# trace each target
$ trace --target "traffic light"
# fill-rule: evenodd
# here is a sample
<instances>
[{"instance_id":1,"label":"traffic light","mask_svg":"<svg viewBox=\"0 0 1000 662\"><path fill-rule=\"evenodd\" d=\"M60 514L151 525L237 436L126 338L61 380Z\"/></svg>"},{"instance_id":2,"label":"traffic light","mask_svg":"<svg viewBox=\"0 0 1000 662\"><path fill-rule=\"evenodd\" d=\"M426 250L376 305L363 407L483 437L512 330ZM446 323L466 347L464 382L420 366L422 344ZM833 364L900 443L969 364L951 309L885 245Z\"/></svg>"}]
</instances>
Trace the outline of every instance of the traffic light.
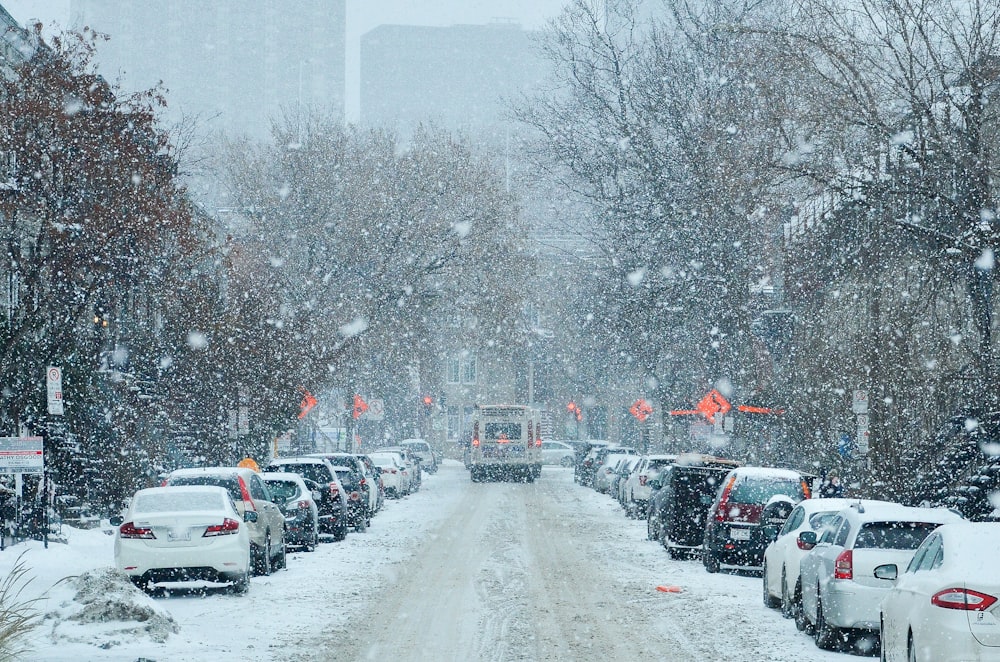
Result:
<instances>
[{"instance_id":1,"label":"traffic light","mask_svg":"<svg viewBox=\"0 0 1000 662\"><path fill-rule=\"evenodd\" d=\"M570 401L567 406L567 410L569 413L574 415L577 421L582 420L582 411L580 407L574 401Z\"/></svg>"}]
</instances>

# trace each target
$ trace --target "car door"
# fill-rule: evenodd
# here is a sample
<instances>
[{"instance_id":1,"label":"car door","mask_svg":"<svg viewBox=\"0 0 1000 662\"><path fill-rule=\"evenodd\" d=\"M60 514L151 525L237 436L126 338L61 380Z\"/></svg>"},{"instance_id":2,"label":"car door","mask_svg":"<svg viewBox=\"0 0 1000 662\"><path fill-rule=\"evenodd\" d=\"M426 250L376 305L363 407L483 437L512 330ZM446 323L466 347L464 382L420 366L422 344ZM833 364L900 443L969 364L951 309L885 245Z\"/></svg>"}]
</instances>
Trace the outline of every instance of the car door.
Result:
<instances>
[{"instance_id":1,"label":"car door","mask_svg":"<svg viewBox=\"0 0 1000 662\"><path fill-rule=\"evenodd\" d=\"M838 516L829 529L824 530L815 547L804 556L800 563L801 590L803 611L811 622L816 623L818 589L822 581L821 578L824 571L824 557L828 556L835 537L840 530L847 526L846 518Z\"/></svg>"},{"instance_id":2,"label":"car door","mask_svg":"<svg viewBox=\"0 0 1000 662\"><path fill-rule=\"evenodd\" d=\"M273 501L267 486L257 473L250 475L248 488L258 513L258 517L264 519L267 523L267 528L271 530L272 544L284 544L284 518L279 508Z\"/></svg>"},{"instance_id":3,"label":"car door","mask_svg":"<svg viewBox=\"0 0 1000 662\"><path fill-rule=\"evenodd\" d=\"M901 657L905 654L907 642L906 635L910 626L920 622L924 605L930 605L931 595L941 586L933 580L933 570L939 566L943 557L943 542L941 534L931 533L916 551L905 570L897 568L898 578L893 588L889 590L883 599L881 608L889 649L899 651Z\"/></svg>"}]
</instances>

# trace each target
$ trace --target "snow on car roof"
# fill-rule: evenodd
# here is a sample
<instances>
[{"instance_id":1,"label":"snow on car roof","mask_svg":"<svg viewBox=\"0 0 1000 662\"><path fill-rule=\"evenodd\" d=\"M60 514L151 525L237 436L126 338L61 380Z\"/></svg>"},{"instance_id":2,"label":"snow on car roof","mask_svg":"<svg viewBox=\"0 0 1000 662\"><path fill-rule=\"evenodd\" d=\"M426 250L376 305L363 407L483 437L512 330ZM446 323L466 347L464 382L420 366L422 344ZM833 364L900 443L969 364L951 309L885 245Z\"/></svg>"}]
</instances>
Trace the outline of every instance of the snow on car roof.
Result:
<instances>
[{"instance_id":1,"label":"snow on car roof","mask_svg":"<svg viewBox=\"0 0 1000 662\"><path fill-rule=\"evenodd\" d=\"M881 501L877 502L862 502L863 511L851 506L841 510L849 517L855 517L863 521L917 521L931 523L945 523L962 521L962 516L945 508L913 507L891 502Z\"/></svg>"},{"instance_id":2,"label":"snow on car roof","mask_svg":"<svg viewBox=\"0 0 1000 662\"><path fill-rule=\"evenodd\" d=\"M963 574L980 579L991 578L1000 579L1000 568L995 559L996 550L1000 548L1000 522L973 522L964 521L944 524L936 530L944 537L944 562L949 565L953 565Z\"/></svg>"},{"instance_id":3,"label":"snow on car roof","mask_svg":"<svg viewBox=\"0 0 1000 662\"><path fill-rule=\"evenodd\" d=\"M801 480L802 476L800 472L794 470L769 467L741 467L733 470L734 474L740 477L769 478L788 480Z\"/></svg>"},{"instance_id":4,"label":"snow on car roof","mask_svg":"<svg viewBox=\"0 0 1000 662\"><path fill-rule=\"evenodd\" d=\"M169 473L169 477L193 476L208 475L235 475L244 472L253 470L237 467L195 467L176 469Z\"/></svg>"},{"instance_id":5,"label":"snow on car roof","mask_svg":"<svg viewBox=\"0 0 1000 662\"><path fill-rule=\"evenodd\" d=\"M314 457L290 457L274 458L268 465L297 464L324 464L327 462L325 458L318 456Z\"/></svg>"},{"instance_id":6,"label":"snow on car roof","mask_svg":"<svg viewBox=\"0 0 1000 662\"><path fill-rule=\"evenodd\" d=\"M271 471L261 473L261 477L266 480L270 480L292 482L297 482L302 481L302 477L298 474L289 472L269 472Z\"/></svg>"}]
</instances>

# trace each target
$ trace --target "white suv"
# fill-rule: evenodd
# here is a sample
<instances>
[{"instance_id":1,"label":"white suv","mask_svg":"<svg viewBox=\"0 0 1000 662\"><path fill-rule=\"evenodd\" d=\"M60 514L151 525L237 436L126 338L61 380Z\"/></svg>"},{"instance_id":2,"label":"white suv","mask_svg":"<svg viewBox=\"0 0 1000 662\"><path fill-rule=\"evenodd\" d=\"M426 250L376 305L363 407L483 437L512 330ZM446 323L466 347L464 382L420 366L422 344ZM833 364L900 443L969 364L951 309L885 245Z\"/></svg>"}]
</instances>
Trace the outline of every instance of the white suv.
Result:
<instances>
[{"instance_id":1,"label":"white suv","mask_svg":"<svg viewBox=\"0 0 1000 662\"><path fill-rule=\"evenodd\" d=\"M816 646L831 650L855 631L868 631L874 638L879 629L879 606L882 599L892 587L892 581L875 577L875 567L892 563L900 567L906 566L917 548L932 531L942 524L962 521L962 516L945 509L908 507L892 503L863 503L841 510L818 539L815 531L804 531L798 534L798 540L815 547L801 560L800 567L803 618L813 628Z\"/></svg>"}]
</instances>

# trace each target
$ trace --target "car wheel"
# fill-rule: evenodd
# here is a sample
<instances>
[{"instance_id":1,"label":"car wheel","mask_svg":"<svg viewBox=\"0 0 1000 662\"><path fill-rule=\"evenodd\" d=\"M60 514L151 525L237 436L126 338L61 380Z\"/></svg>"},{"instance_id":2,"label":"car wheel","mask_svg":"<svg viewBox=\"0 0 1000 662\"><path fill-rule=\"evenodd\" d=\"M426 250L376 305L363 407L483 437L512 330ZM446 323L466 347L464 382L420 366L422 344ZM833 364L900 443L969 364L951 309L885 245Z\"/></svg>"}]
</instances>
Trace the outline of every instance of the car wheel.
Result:
<instances>
[{"instance_id":1,"label":"car wheel","mask_svg":"<svg viewBox=\"0 0 1000 662\"><path fill-rule=\"evenodd\" d=\"M359 513L357 516L354 527L354 531L361 533L366 532L367 528L367 517L365 513Z\"/></svg>"},{"instance_id":2,"label":"car wheel","mask_svg":"<svg viewBox=\"0 0 1000 662\"><path fill-rule=\"evenodd\" d=\"M817 611L814 635L814 639L817 647L826 650L833 650L839 634L838 630L827 622L824 612L822 598L818 594L817 599Z\"/></svg>"},{"instance_id":3,"label":"car wheel","mask_svg":"<svg viewBox=\"0 0 1000 662\"><path fill-rule=\"evenodd\" d=\"M251 568L248 566L245 572L240 575L233 583L231 587L232 592L239 595L244 595L249 591L250 583Z\"/></svg>"},{"instance_id":4,"label":"car wheel","mask_svg":"<svg viewBox=\"0 0 1000 662\"><path fill-rule=\"evenodd\" d=\"M341 516L333 537L335 541L339 542L346 539L348 532L347 516Z\"/></svg>"},{"instance_id":5,"label":"car wheel","mask_svg":"<svg viewBox=\"0 0 1000 662\"><path fill-rule=\"evenodd\" d=\"M680 560L684 556L684 552L679 548L670 545L668 542L664 541L664 545L667 551L670 558L676 560Z\"/></svg>"},{"instance_id":6,"label":"car wheel","mask_svg":"<svg viewBox=\"0 0 1000 662\"><path fill-rule=\"evenodd\" d=\"M772 596L769 591L768 584L768 568L765 561L762 571L762 588L763 586L762 596L765 607L773 609L779 606L780 600Z\"/></svg>"},{"instance_id":7,"label":"car wheel","mask_svg":"<svg viewBox=\"0 0 1000 662\"><path fill-rule=\"evenodd\" d=\"M707 572L712 573L717 573L720 569L720 563L717 555L708 548L707 547L703 549L702 558L703 564Z\"/></svg>"},{"instance_id":8,"label":"car wheel","mask_svg":"<svg viewBox=\"0 0 1000 662\"><path fill-rule=\"evenodd\" d=\"M647 515L647 540L651 541L656 539L653 528L653 519L652 515Z\"/></svg>"},{"instance_id":9,"label":"car wheel","mask_svg":"<svg viewBox=\"0 0 1000 662\"><path fill-rule=\"evenodd\" d=\"M787 588L787 573L786 568L782 568L781 587L781 613L783 617L789 619L794 617L794 607L792 599Z\"/></svg>"},{"instance_id":10,"label":"car wheel","mask_svg":"<svg viewBox=\"0 0 1000 662\"><path fill-rule=\"evenodd\" d=\"M266 532L264 544L264 548L256 547L256 574L260 576L269 576L272 571L271 541L270 532Z\"/></svg>"},{"instance_id":11,"label":"car wheel","mask_svg":"<svg viewBox=\"0 0 1000 662\"><path fill-rule=\"evenodd\" d=\"M274 568L279 569L287 569L287 544L283 535L279 551L276 557L276 561L274 564Z\"/></svg>"},{"instance_id":12,"label":"car wheel","mask_svg":"<svg viewBox=\"0 0 1000 662\"><path fill-rule=\"evenodd\" d=\"M573 465L573 457L564 456L560 461L560 466L565 467L569 467Z\"/></svg>"},{"instance_id":13,"label":"car wheel","mask_svg":"<svg viewBox=\"0 0 1000 662\"><path fill-rule=\"evenodd\" d=\"M795 605L794 612L794 622L798 630L804 632L808 635L812 635L814 630L813 626L806 616L802 598L801 585L798 581L792 598Z\"/></svg>"}]
</instances>

